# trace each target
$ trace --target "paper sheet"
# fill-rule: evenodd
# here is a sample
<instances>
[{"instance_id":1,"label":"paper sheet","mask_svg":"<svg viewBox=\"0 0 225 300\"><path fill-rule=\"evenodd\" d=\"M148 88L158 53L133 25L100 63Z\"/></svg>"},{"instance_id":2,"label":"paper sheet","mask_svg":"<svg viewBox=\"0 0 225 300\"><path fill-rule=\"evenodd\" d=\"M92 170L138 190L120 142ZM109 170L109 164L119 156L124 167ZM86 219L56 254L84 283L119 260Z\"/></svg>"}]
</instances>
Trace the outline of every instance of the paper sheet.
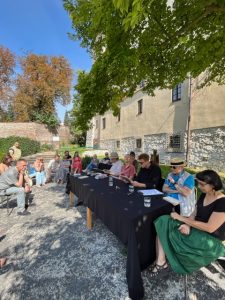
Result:
<instances>
[{"instance_id":1,"label":"paper sheet","mask_svg":"<svg viewBox=\"0 0 225 300\"><path fill-rule=\"evenodd\" d=\"M147 196L160 195L164 194L156 189L149 189L147 190L140 190L137 192L141 193L145 196Z\"/></svg>"}]
</instances>

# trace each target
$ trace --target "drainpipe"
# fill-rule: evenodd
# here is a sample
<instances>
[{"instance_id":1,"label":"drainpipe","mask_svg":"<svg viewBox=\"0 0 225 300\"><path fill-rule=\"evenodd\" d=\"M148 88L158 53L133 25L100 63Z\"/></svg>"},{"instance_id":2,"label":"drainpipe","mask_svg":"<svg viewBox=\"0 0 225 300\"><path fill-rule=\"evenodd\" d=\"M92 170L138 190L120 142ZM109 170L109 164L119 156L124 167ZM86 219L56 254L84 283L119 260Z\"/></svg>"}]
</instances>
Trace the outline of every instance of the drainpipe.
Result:
<instances>
[{"instance_id":1,"label":"drainpipe","mask_svg":"<svg viewBox=\"0 0 225 300\"><path fill-rule=\"evenodd\" d=\"M189 103L188 119L187 122L187 141L186 154L186 158L187 166L189 166L190 147L191 137L190 129L191 127L191 119L192 103L192 78L190 73L188 77L189 83L188 97Z\"/></svg>"}]
</instances>

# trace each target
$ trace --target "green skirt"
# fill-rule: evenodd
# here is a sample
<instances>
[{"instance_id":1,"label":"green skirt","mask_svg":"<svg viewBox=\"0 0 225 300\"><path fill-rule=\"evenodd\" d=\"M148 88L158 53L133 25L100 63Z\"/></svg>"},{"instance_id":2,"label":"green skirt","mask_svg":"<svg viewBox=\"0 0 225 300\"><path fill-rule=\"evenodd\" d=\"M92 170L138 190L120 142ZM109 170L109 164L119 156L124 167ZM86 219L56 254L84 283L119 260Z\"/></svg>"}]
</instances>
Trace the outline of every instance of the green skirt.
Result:
<instances>
[{"instance_id":1,"label":"green skirt","mask_svg":"<svg viewBox=\"0 0 225 300\"><path fill-rule=\"evenodd\" d=\"M177 273L183 274L187 274L196 271L202 267L208 265L219 257L221 256L225 256L225 247L220 240L207 233L194 228L191 228L190 234L188 235L181 234L178 228L181 224L178 220L173 220L170 216L166 215L160 217L154 222L158 236L172 269Z\"/></svg>"}]
</instances>

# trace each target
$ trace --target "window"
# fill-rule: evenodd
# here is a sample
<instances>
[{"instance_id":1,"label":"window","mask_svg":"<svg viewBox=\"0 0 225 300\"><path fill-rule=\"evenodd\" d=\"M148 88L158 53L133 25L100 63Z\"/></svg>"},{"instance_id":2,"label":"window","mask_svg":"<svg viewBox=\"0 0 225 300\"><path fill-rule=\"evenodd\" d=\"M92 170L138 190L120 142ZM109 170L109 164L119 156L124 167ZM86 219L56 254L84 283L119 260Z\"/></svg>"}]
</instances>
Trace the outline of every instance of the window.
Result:
<instances>
[{"instance_id":1,"label":"window","mask_svg":"<svg viewBox=\"0 0 225 300\"><path fill-rule=\"evenodd\" d=\"M119 149L120 149L120 141L116 141L116 148Z\"/></svg>"},{"instance_id":2,"label":"window","mask_svg":"<svg viewBox=\"0 0 225 300\"><path fill-rule=\"evenodd\" d=\"M176 150L180 150L181 148L181 136L179 135L171 135L169 138L169 148Z\"/></svg>"},{"instance_id":3,"label":"window","mask_svg":"<svg viewBox=\"0 0 225 300\"><path fill-rule=\"evenodd\" d=\"M119 123L120 121L120 116L121 118L120 112L119 110L118 119L117 119Z\"/></svg>"},{"instance_id":4,"label":"window","mask_svg":"<svg viewBox=\"0 0 225 300\"><path fill-rule=\"evenodd\" d=\"M98 120L96 120L95 126L96 124L96 129L98 129Z\"/></svg>"},{"instance_id":5,"label":"window","mask_svg":"<svg viewBox=\"0 0 225 300\"><path fill-rule=\"evenodd\" d=\"M138 115L141 114L142 114L143 108L143 99L142 99L138 101Z\"/></svg>"},{"instance_id":6,"label":"window","mask_svg":"<svg viewBox=\"0 0 225 300\"><path fill-rule=\"evenodd\" d=\"M106 127L106 118L103 118L102 121L102 128L105 129Z\"/></svg>"},{"instance_id":7,"label":"window","mask_svg":"<svg viewBox=\"0 0 225 300\"><path fill-rule=\"evenodd\" d=\"M173 102L181 100L181 83L177 85L172 91L172 100Z\"/></svg>"},{"instance_id":8,"label":"window","mask_svg":"<svg viewBox=\"0 0 225 300\"><path fill-rule=\"evenodd\" d=\"M136 139L136 148L139 148L139 150L142 146L142 139Z\"/></svg>"}]
</instances>

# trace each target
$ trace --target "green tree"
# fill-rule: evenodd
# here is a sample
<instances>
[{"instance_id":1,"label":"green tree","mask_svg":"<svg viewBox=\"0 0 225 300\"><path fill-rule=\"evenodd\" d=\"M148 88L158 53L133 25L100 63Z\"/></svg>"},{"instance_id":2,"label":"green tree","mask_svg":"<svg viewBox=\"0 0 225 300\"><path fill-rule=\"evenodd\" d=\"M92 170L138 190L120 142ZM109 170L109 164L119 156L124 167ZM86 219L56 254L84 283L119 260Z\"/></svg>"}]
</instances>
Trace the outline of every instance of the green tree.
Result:
<instances>
[{"instance_id":1,"label":"green tree","mask_svg":"<svg viewBox=\"0 0 225 300\"><path fill-rule=\"evenodd\" d=\"M194 78L205 71L204 79L201 83L201 87L214 81L224 85L225 81L225 36L224 32L225 24L225 2L221 0L176 0L172 1L162 0L94 0L85 1L81 0L64 0L64 6L72 20L72 26L75 31L70 37L80 40L82 46L87 48L94 56L94 63L89 73L81 73L78 77L78 83L76 87L79 95L76 106L78 123L82 124L93 116L97 112L102 113L111 107L117 113L119 103L127 96L132 95L141 81L145 82L144 90L153 95L155 89L171 88L186 78L188 73Z\"/></svg>"}]
</instances>

